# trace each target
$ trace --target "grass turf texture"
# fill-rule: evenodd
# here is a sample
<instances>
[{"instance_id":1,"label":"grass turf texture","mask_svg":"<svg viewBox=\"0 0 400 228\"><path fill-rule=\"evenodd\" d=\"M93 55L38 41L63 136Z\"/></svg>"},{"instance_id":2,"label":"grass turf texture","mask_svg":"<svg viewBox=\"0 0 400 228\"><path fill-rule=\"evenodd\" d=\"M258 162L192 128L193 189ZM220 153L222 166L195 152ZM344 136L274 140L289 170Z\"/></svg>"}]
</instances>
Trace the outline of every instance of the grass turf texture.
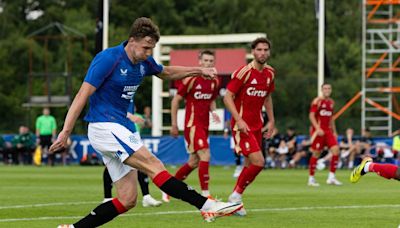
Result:
<instances>
[{"instance_id":1,"label":"grass turf texture","mask_svg":"<svg viewBox=\"0 0 400 228\"><path fill-rule=\"evenodd\" d=\"M255 181L246 191L244 197L244 203L249 215L245 217L238 217L234 216L218 219L212 224L204 222L198 211L194 207L174 199L158 208L142 208L141 203L141 196L139 187L138 205L124 215L118 217L102 227L193 227L326 227L397 227L400 223L400 202L399 198L400 182L392 180L388 181L373 174L369 174L361 179L359 183L353 184L348 182L350 170L339 170L337 174L339 180L343 181L343 186L329 186L325 184L327 171L317 172L316 179L322 185L318 188L306 186L309 171L302 169L293 170L268 170L261 172ZM75 222L91 211L103 199L102 175L103 167L81 167L77 166L57 167L0 166L0 227L55 227L59 224ZM231 177L235 167L211 167L210 189L213 196L226 200L234 186L235 180ZM186 182L199 190L197 170L189 176ZM160 199L161 195L159 190L151 183L150 188L152 194L156 199ZM171 173L175 173L177 168L167 167Z\"/></svg>"}]
</instances>

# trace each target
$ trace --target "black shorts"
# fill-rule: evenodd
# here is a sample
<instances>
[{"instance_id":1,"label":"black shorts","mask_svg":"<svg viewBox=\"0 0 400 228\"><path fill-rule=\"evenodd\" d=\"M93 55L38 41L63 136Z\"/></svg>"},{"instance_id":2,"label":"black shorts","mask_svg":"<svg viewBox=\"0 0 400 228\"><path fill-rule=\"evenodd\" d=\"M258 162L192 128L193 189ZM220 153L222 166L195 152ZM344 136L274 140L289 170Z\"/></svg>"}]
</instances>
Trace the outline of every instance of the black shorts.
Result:
<instances>
[{"instance_id":1,"label":"black shorts","mask_svg":"<svg viewBox=\"0 0 400 228\"><path fill-rule=\"evenodd\" d=\"M52 144L52 135L40 135L40 146L43 148L49 148Z\"/></svg>"}]
</instances>

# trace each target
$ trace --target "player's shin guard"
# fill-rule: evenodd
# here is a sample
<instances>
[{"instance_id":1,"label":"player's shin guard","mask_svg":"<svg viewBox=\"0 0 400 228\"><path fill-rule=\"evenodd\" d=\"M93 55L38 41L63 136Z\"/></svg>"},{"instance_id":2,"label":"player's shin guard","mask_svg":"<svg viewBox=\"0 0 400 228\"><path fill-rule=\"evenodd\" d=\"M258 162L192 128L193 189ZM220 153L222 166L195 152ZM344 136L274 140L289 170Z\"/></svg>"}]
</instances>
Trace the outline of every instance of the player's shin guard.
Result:
<instances>
[{"instance_id":1,"label":"player's shin guard","mask_svg":"<svg viewBox=\"0 0 400 228\"><path fill-rule=\"evenodd\" d=\"M76 223L74 225L75 228L80 228L97 227L102 225L110 221L117 216L127 211L127 210L116 197L111 201L109 201L102 204L96 207L92 212L82 219Z\"/></svg>"},{"instance_id":2,"label":"player's shin guard","mask_svg":"<svg viewBox=\"0 0 400 228\"><path fill-rule=\"evenodd\" d=\"M246 170L244 173L242 170L242 172L238 179L236 186L234 190L236 192L242 194L248 185L253 182L256 177L263 169L263 167L254 165L251 164Z\"/></svg>"},{"instance_id":3,"label":"player's shin guard","mask_svg":"<svg viewBox=\"0 0 400 228\"><path fill-rule=\"evenodd\" d=\"M199 164L198 172L201 189L202 190L208 190L209 178L209 162L207 161L200 161Z\"/></svg>"},{"instance_id":4,"label":"player's shin guard","mask_svg":"<svg viewBox=\"0 0 400 228\"><path fill-rule=\"evenodd\" d=\"M369 171L372 172L374 172L383 177L387 179L391 179L392 178L396 179L396 173L398 169L397 165L387 164L371 163L369 167Z\"/></svg>"},{"instance_id":5,"label":"player's shin guard","mask_svg":"<svg viewBox=\"0 0 400 228\"><path fill-rule=\"evenodd\" d=\"M332 157L330 163L330 172L335 173L335 170L336 172L339 156L337 155L332 155Z\"/></svg>"},{"instance_id":6,"label":"player's shin guard","mask_svg":"<svg viewBox=\"0 0 400 228\"><path fill-rule=\"evenodd\" d=\"M309 174L310 176L314 176L315 175L315 171L318 158L314 156L311 156L309 162Z\"/></svg>"},{"instance_id":7,"label":"player's shin guard","mask_svg":"<svg viewBox=\"0 0 400 228\"><path fill-rule=\"evenodd\" d=\"M175 177L176 179L181 180L185 180L190 173L195 169L191 167L190 167L188 163L186 163L176 172Z\"/></svg>"},{"instance_id":8,"label":"player's shin guard","mask_svg":"<svg viewBox=\"0 0 400 228\"><path fill-rule=\"evenodd\" d=\"M207 198L202 196L196 192L193 188L180 181L176 178L172 176L165 170L156 175L153 179L154 184L160 188L164 192L169 195L173 197L184 201L194 206L200 210L204 204L207 200Z\"/></svg>"}]
</instances>

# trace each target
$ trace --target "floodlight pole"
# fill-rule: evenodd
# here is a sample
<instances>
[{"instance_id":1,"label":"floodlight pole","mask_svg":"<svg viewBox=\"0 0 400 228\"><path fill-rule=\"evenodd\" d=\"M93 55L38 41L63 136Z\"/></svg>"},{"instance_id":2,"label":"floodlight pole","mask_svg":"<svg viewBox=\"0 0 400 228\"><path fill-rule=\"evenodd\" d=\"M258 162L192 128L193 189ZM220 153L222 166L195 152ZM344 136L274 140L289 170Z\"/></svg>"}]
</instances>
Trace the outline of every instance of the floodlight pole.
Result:
<instances>
[{"instance_id":1,"label":"floodlight pole","mask_svg":"<svg viewBox=\"0 0 400 228\"><path fill-rule=\"evenodd\" d=\"M103 32L102 47L104 51L107 47L108 49L108 36L109 18L109 0L103 0Z\"/></svg>"},{"instance_id":2,"label":"floodlight pole","mask_svg":"<svg viewBox=\"0 0 400 228\"><path fill-rule=\"evenodd\" d=\"M318 96L322 95L321 87L324 82L324 52L325 32L325 0L319 0L318 17L319 26L318 27L318 86L317 90L318 92Z\"/></svg>"}]
</instances>

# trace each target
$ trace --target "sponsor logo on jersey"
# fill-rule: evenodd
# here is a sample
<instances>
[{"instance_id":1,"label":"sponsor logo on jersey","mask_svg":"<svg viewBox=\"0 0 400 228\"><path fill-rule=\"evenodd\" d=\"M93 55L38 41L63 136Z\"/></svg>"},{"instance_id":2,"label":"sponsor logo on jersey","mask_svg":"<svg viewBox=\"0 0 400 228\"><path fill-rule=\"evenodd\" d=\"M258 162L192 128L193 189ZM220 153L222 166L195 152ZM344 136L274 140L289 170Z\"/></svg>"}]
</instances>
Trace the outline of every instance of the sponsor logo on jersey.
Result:
<instances>
[{"instance_id":1,"label":"sponsor logo on jersey","mask_svg":"<svg viewBox=\"0 0 400 228\"><path fill-rule=\"evenodd\" d=\"M263 90L257 90L257 89L253 87L249 87L246 91L247 95L252 96L265 97L267 95L267 91Z\"/></svg>"},{"instance_id":2,"label":"sponsor logo on jersey","mask_svg":"<svg viewBox=\"0 0 400 228\"><path fill-rule=\"evenodd\" d=\"M199 100L202 99L207 100L212 98L212 94L204 93L200 93L202 92L198 91L194 93L194 98Z\"/></svg>"},{"instance_id":3,"label":"sponsor logo on jersey","mask_svg":"<svg viewBox=\"0 0 400 228\"><path fill-rule=\"evenodd\" d=\"M127 76L127 73L128 69L120 69L120 75L123 76Z\"/></svg>"},{"instance_id":4,"label":"sponsor logo on jersey","mask_svg":"<svg viewBox=\"0 0 400 228\"><path fill-rule=\"evenodd\" d=\"M130 100L132 99L139 86L140 85L135 85L137 86L124 86L123 93L121 94L121 98L127 99Z\"/></svg>"},{"instance_id":5,"label":"sponsor logo on jersey","mask_svg":"<svg viewBox=\"0 0 400 228\"><path fill-rule=\"evenodd\" d=\"M325 110L321 110L319 114L321 115L319 116L332 116L332 111Z\"/></svg>"}]
</instances>

